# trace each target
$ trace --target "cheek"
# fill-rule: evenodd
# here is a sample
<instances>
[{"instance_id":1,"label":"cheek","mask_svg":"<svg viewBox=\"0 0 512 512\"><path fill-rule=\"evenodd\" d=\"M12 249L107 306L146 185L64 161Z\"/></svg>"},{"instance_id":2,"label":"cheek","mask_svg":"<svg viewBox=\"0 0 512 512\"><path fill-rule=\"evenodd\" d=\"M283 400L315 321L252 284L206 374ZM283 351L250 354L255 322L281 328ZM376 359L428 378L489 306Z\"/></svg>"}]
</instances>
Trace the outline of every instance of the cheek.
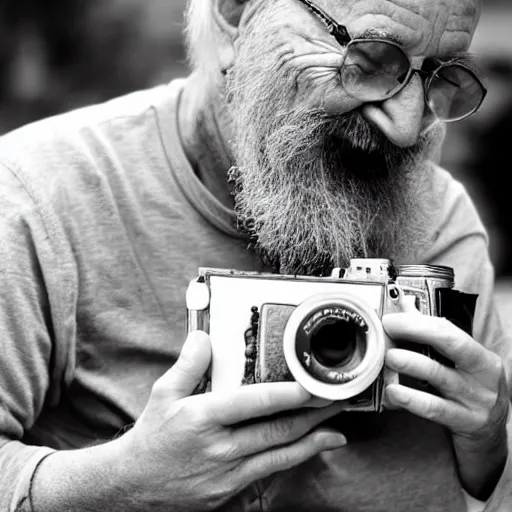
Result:
<instances>
[{"instance_id":1,"label":"cheek","mask_svg":"<svg viewBox=\"0 0 512 512\"><path fill-rule=\"evenodd\" d=\"M285 102L293 107L324 111L327 115L339 115L353 110L361 105L361 101L350 96L340 83L339 72L344 57L343 48L327 33L318 35L309 33L303 29L299 29L287 23L281 26L269 26L257 35L252 33L251 41L247 40L242 43L239 49L239 64L244 68L243 75L251 78L252 83L263 82L267 87L276 87L276 92L288 95Z\"/></svg>"},{"instance_id":2,"label":"cheek","mask_svg":"<svg viewBox=\"0 0 512 512\"><path fill-rule=\"evenodd\" d=\"M361 105L361 101L349 95L343 88L340 78L340 70L343 60L343 55L338 49L324 46L322 41L299 41L293 48L282 60L281 64L286 73L293 81L295 96L294 100L296 104L311 110L320 110L329 115L339 115L353 110Z\"/></svg>"}]
</instances>

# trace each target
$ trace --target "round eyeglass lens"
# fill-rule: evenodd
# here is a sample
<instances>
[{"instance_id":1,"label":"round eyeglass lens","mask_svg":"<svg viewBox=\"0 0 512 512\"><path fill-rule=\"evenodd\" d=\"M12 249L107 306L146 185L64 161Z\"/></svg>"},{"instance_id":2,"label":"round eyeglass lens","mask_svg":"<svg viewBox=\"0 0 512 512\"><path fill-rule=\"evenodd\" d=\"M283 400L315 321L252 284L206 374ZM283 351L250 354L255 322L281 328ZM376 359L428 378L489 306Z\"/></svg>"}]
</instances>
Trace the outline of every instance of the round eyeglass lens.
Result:
<instances>
[{"instance_id":1,"label":"round eyeglass lens","mask_svg":"<svg viewBox=\"0 0 512 512\"><path fill-rule=\"evenodd\" d=\"M403 50L394 44L389 42L377 40L354 40L348 45L345 59L340 71L342 84L349 94L363 101L380 101L393 95L408 78L411 69L410 62Z\"/></svg>"},{"instance_id":2,"label":"round eyeglass lens","mask_svg":"<svg viewBox=\"0 0 512 512\"><path fill-rule=\"evenodd\" d=\"M426 95L428 104L433 113L440 119L446 121L453 121L462 119L473 113L480 107L485 95L485 91L481 83L476 77L473 72L461 65L451 64L442 67L434 73L429 83Z\"/></svg>"}]
</instances>

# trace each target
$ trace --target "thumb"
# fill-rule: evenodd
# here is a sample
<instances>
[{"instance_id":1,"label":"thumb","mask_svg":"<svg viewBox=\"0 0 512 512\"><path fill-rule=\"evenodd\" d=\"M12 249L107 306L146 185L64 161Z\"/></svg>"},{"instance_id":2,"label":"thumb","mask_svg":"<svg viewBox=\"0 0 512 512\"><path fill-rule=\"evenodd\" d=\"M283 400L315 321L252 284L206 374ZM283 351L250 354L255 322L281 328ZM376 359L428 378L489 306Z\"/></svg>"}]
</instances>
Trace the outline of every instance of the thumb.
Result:
<instances>
[{"instance_id":1,"label":"thumb","mask_svg":"<svg viewBox=\"0 0 512 512\"><path fill-rule=\"evenodd\" d=\"M171 399L176 400L190 396L196 388L209 368L211 360L211 347L209 335L202 331L192 331L188 336L182 348L179 358L173 366L161 379L161 384L167 389Z\"/></svg>"}]
</instances>

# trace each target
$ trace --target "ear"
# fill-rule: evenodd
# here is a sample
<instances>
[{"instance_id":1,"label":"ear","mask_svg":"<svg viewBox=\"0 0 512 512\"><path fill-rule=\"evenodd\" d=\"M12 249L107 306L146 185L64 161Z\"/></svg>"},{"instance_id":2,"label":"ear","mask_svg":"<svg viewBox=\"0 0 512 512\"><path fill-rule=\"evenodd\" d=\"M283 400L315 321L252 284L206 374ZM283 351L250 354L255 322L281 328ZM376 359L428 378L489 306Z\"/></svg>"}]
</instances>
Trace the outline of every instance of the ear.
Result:
<instances>
[{"instance_id":1,"label":"ear","mask_svg":"<svg viewBox=\"0 0 512 512\"><path fill-rule=\"evenodd\" d=\"M220 31L224 35L219 54L221 68L224 72L233 64L235 53L233 44L238 35L238 29L241 18L247 4L248 0L213 0L213 14L217 25Z\"/></svg>"},{"instance_id":2,"label":"ear","mask_svg":"<svg viewBox=\"0 0 512 512\"><path fill-rule=\"evenodd\" d=\"M244 10L248 1L249 0L213 0L214 4L214 14L216 21L223 32L230 35L230 37L235 38L238 31L238 26Z\"/></svg>"}]
</instances>

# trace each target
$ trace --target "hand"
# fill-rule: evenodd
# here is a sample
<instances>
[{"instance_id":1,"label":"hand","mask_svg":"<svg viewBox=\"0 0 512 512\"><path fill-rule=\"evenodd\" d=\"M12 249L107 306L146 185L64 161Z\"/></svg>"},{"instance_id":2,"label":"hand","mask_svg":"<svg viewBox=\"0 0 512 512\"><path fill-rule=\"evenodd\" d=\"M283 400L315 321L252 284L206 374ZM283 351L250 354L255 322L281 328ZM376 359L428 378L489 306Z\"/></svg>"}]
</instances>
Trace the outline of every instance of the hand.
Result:
<instances>
[{"instance_id":1,"label":"hand","mask_svg":"<svg viewBox=\"0 0 512 512\"><path fill-rule=\"evenodd\" d=\"M393 383L386 389L386 400L395 405L423 418L429 419L451 430L461 480L467 491L478 499L487 499L500 477L507 457L507 443L506 426L509 410L509 403L506 378L503 364L499 356L483 347L470 336L446 319L411 313L401 313L384 316L383 321L384 329L394 342L409 341L429 345L455 363L456 368L449 368L418 353L395 348L388 351L386 358L386 365L393 370L428 382L439 391L441 397Z\"/></svg>"},{"instance_id":2,"label":"hand","mask_svg":"<svg viewBox=\"0 0 512 512\"><path fill-rule=\"evenodd\" d=\"M197 331L188 337L178 361L154 386L147 406L131 431L120 439L124 444L124 465L130 466L129 487L134 489L138 502L153 510L211 510L217 508L256 480L302 463L321 452L341 447L347 442L343 435L324 428L315 428L323 421L340 411L340 406L315 399L296 382L267 383L241 387L228 392L190 396L210 365L211 349L209 339L205 333Z\"/></svg>"}]
</instances>

